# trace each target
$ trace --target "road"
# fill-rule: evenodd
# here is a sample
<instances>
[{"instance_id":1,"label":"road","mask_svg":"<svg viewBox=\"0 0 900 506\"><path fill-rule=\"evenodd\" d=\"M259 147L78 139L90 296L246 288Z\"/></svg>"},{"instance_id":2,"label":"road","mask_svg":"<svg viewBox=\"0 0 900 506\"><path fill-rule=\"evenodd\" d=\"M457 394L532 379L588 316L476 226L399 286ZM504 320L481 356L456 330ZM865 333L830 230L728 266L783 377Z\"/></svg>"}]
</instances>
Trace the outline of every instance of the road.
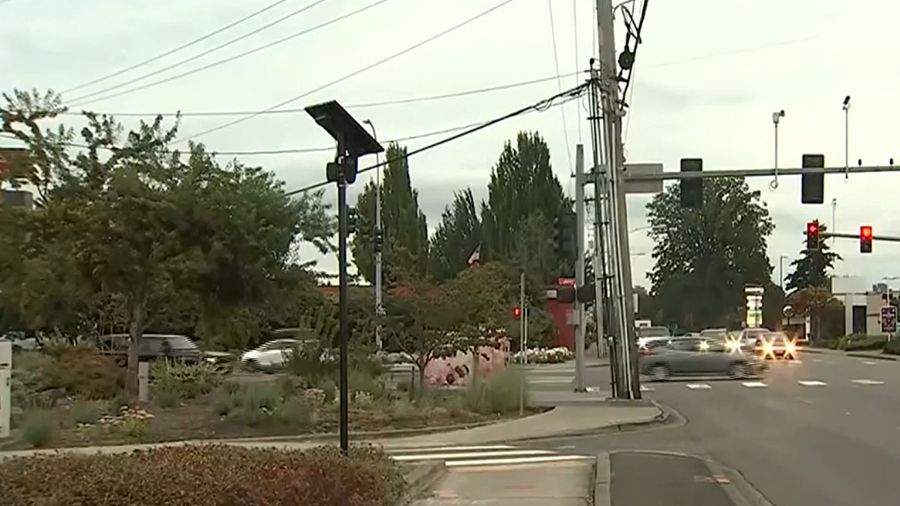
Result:
<instances>
[{"instance_id":1,"label":"road","mask_svg":"<svg viewBox=\"0 0 900 506\"><path fill-rule=\"evenodd\" d=\"M772 503L781 506L874 506L900 504L900 483L894 479L896 469L900 468L900 363L832 355L805 353L796 362L776 361L763 379L742 381L701 379L644 384L649 388L644 395L675 409L687 423L629 433L558 440L533 445L568 450L584 454L633 449L679 452L710 458L722 465L736 469ZM608 368L590 368L587 384L607 387Z\"/></svg>"}]
</instances>

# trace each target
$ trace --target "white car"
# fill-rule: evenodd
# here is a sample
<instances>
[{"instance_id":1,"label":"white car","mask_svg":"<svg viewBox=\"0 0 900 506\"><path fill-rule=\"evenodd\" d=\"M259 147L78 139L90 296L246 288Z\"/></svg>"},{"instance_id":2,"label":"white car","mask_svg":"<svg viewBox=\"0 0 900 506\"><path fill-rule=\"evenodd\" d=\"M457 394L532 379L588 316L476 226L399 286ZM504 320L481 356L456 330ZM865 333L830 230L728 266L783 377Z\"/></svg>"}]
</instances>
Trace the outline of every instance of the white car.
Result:
<instances>
[{"instance_id":1,"label":"white car","mask_svg":"<svg viewBox=\"0 0 900 506\"><path fill-rule=\"evenodd\" d=\"M241 357L241 362L245 365L268 368L275 368L283 366L290 353L296 348L304 345L304 341L296 339L275 339L264 344L255 349L243 353Z\"/></svg>"}]
</instances>

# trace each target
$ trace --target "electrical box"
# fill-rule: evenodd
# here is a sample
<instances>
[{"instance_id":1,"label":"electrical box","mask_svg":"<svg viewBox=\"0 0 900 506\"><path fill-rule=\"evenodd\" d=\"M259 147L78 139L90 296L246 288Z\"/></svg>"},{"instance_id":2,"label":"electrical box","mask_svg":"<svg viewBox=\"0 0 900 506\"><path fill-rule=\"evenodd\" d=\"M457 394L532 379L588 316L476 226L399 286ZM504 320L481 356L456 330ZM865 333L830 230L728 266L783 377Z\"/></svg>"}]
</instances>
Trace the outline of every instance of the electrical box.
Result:
<instances>
[{"instance_id":1,"label":"electrical box","mask_svg":"<svg viewBox=\"0 0 900 506\"><path fill-rule=\"evenodd\" d=\"M12 343L8 341L0 341L0 438L4 438L9 437L11 425L11 385L12 363Z\"/></svg>"}]
</instances>

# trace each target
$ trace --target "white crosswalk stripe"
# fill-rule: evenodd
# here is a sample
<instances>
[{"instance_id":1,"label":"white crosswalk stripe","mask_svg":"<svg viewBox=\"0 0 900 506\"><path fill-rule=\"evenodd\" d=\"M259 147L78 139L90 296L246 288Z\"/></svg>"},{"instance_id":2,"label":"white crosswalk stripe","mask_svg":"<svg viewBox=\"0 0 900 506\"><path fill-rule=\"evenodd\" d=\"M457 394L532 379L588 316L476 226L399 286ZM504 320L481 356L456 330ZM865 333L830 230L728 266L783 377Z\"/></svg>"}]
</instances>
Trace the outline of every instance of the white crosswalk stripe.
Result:
<instances>
[{"instance_id":1,"label":"white crosswalk stripe","mask_svg":"<svg viewBox=\"0 0 900 506\"><path fill-rule=\"evenodd\" d=\"M710 389L712 388L709 384L705 383L687 383L686 387L693 390L701 390Z\"/></svg>"},{"instance_id":2,"label":"white crosswalk stripe","mask_svg":"<svg viewBox=\"0 0 900 506\"><path fill-rule=\"evenodd\" d=\"M741 384L745 387L750 388L767 388L768 386L766 383L757 381L752 381L754 382L744 382Z\"/></svg>"},{"instance_id":3,"label":"white crosswalk stripe","mask_svg":"<svg viewBox=\"0 0 900 506\"><path fill-rule=\"evenodd\" d=\"M855 379L851 381L853 382L852 383L863 385L883 385L884 383L883 381L866 379Z\"/></svg>"},{"instance_id":4,"label":"white crosswalk stripe","mask_svg":"<svg viewBox=\"0 0 900 506\"><path fill-rule=\"evenodd\" d=\"M803 386L827 386L827 383L822 381L816 380L802 380L798 381L798 383Z\"/></svg>"},{"instance_id":5,"label":"white crosswalk stripe","mask_svg":"<svg viewBox=\"0 0 900 506\"><path fill-rule=\"evenodd\" d=\"M456 446L391 449L387 450L390 456L396 462L404 463L434 461L443 461L446 467L469 467L551 463L577 461L589 461L595 457L591 456L563 453L551 450L531 449L506 445L486 445L482 446Z\"/></svg>"},{"instance_id":6,"label":"white crosswalk stripe","mask_svg":"<svg viewBox=\"0 0 900 506\"><path fill-rule=\"evenodd\" d=\"M866 365L876 365L879 363L875 361L863 361L863 364Z\"/></svg>"},{"instance_id":7,"label":"white crosswalk stripe","mask_svg":"<svg viewBox=\"0 0 900 506\"><path fill-rule=\"evenodd\" d=\"M640 385L640 391L645 392L651 392L655 390L655 389L656 388L645 385L641 384L643 385Z\"/></svg>"}]
</instances>

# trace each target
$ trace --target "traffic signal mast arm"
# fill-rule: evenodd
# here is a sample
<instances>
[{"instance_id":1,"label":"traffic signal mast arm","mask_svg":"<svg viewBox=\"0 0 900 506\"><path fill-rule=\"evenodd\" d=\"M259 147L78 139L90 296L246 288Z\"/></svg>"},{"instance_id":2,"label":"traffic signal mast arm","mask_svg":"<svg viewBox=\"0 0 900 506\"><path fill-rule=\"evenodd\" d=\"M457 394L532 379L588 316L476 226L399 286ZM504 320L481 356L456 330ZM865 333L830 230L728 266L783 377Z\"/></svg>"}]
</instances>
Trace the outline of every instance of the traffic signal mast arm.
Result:
<instances>
[{"instance_id":1,"label":"traffic signal mast arm","mask_svg":"<svg viewBox=\"0 0 900 506\"><path fill-rule=\"evenodd\" d=\"M743 177L772 177L777 173L775 168L762 168L759 169L717 170L709 171L705 170L701 172L665 172L657 174L645 173L626 174L625 179L629 182L657 181L662 180L676 180L700 178ZM834 167L814 168L781 168L777 169L778 176L783 176L807 174L830 174L891 172L900 173L900 166L889 165L885 166ZM853 235L854 239L859 236Z\"/></svg>"},{"instance_id":2,"label":"traffic signal mast arm","mask_svg":"<svg viewBox=\"0 0 900 506\"><path fill-rule=\"evenodd\" d=\"M836 238L845 238L859 240L860 238L859 233L854 234L840 233L822 232L820 235L823 239L835 237ZM894 236L890 236L872 235L870 240L877 241L896 242L900 242L900 237Z\"/></svg>"}]
</instances>

